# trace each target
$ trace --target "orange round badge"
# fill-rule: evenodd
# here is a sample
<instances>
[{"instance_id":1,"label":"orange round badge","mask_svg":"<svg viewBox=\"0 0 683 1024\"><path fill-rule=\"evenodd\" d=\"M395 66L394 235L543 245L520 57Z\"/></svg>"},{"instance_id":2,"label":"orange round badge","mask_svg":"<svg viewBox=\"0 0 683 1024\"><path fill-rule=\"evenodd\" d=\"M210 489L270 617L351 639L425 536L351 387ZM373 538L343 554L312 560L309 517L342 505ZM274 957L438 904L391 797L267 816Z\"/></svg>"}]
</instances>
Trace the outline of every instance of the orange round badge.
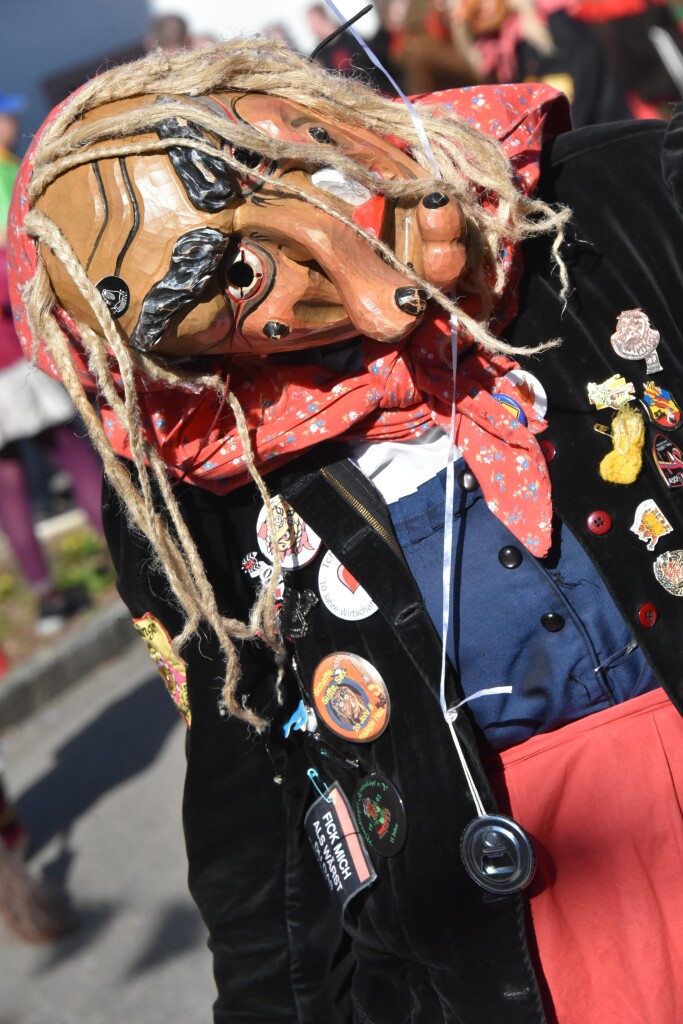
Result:
<instances>
[{"instance_id":1,"label":"orange round badge","mask_svg":"<svg viewBox=\"0 0 683 1024\"><path fill-rule=\"evenodd\" d=\"M318 719L337 735L352 742L369 742L379 737L387 726L390 715L390 697L384 681L373 665L362 657L346 652L336 652L324 658L318 665L314 673L312 687L314 704Z\"/></svg>"}]
</instances>

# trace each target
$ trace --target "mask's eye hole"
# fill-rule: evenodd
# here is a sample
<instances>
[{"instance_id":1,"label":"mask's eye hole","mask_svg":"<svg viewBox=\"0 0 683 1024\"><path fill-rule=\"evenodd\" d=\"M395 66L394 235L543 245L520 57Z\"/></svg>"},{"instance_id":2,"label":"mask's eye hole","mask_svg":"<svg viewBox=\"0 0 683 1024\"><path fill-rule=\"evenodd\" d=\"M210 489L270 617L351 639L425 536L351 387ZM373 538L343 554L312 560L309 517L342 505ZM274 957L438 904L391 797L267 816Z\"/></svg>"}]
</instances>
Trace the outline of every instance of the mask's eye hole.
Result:
<instances>
[{"instance_id":1,"label":"mask's eye hole","mask_svg":"<svg viewBox=\"0 0 683 1024\"><path fill-rule=\"evenodd\" d=\"M256 171L260 174L270 176L276 168L276 162L258 152L249 150L243 147L235 146L230 146L229 151L231 156L245 167L244 178L238 171L242 193L246 194L261 186L261 181L250 176L248 171Z\"/></svg>"},{"instance_id":2,"label":"mask's eye hole","mask_svg":"<svg viewBox=\"0 0 683 1024\"><path fill-rule=\"evenodd\" d=\"M228 260L224 266L225 288L229 295L236 301L242 301L254 297L259 291L262 286L265 274L265 268L260 258L257 254L241 244L238 249Z\"/></svg>"},{"instance_id":3,"label":"mask's eye hole","mask_svg":"<svg viewBox=\"0 0 683 1024\"><path fill-rule=\"evenodd\" d=\"M317 142L321 144L332 144L332 139L326 129L321 126L314 126L309 129L310 136Z\"/></svg>"}]
</instances>

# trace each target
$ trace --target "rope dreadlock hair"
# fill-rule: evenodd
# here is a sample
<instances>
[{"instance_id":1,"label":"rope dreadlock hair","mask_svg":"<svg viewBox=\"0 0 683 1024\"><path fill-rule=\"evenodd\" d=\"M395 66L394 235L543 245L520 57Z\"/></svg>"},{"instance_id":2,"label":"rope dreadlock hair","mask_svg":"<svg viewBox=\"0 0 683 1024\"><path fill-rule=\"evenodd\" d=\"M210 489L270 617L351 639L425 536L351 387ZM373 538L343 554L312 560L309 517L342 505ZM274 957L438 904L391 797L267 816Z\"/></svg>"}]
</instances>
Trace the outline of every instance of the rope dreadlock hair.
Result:
<instances>
[{"instance_id":1,"label":"rope dreadlock hair","mask_svg":"<svg viewBox=\"0 0 683 1024\"><path fill-rule=\"evenodd\" d=\"M272 537L275 533L268 491L255 463L244 413L222 379L200 375L129 347L128 341L60 226L43 210L41 201L65 172L99 161L192 148L234 176L249 177L314 206L347 225L392 266L425 291L442 308L458 317L473 339L489 351L513 354L518 351L491 334L486 322L496 296L505 288L502 245L546 232L554 234L553 249L564 291L569 283L558 252L568 214L519 193L510 164L496 143L461 121L423 105L420 114L442 177L436 179L408 110L353 80L332 75L292 52L283 42L241 37L197 52L182 52L169 56L157 51L139 61L110 70L86 84L49 121L33 147L33 170L28 189L24 231L35 240L39 255L35 273L25 288L24 299L33 337L46 346L102 458L106 472L136 528L149 539L187 621L174 643L179 650L204 620L216 633L227 664L222 698L226 709L260 731L267 723L237 695L239 676L237 643L261 637L272 650L281 675L285 654L274 608L281 559L275 544L273 577L259 595L247 623L223 617L196 548L180 512L161 457L141 431L138 390L153 384L215 390L232 409L249 471L265 502ZM468 268L459 286L480 296L482 316L470 317L449 297L397 258L390 247L342 215L324 199L281 178L274 182L248 158L256 153L272 161L291 159L314 166L330 166L393 201L418 200L437 190L458 201L466 217L469 240ZM218 92L263 93L289 100L325 119L385 137L399 137L428 176L415 180L379 179L340 149L274 139L243 122L231 123L208 106L188 99ZM94 383L127 432L138 484L115 454L84 389L71 349L75 336L85 353ZM66 326L46 263L48 257L62 268L89 314ZM198 138L158 130L169 123L189 122L200 129ZM152 480L159 489L169 513L169 524L155 512ZM140 99L122 111L120 100ZM482 196L496 200L483 206Z\"/></svg>"}]
</instances>

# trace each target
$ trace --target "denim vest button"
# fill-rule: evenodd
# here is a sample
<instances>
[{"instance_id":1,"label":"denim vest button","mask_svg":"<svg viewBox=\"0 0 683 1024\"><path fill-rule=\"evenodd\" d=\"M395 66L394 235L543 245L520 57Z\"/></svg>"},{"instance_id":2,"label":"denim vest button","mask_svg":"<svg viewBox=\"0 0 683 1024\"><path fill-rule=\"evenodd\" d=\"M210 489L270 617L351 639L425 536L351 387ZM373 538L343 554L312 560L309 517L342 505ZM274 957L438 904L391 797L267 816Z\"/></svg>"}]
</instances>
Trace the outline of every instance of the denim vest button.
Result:
<instances>
[{"instance_id":1,"label":"denim vest button","mask_svg":"<svg viewBox=\"0 0 683 1024\"><path fill-rule=\"evenodd\" d=\"M519 548L511 545L501 548L498 554L498 558L501 565L508 569L515 569L520 566L523 560L523 555Z\"/></svg>"},{"instance_id":2,"label":"denim vest button","mask_svg":"<svg viewBox=\"0 0 683 1024\"><path fill-rule=\"evenodd\" d=\"M558 613L552 612L548 612L543 615L540 620L542 626L549 632L557 632L563 629L565 622L564 617Z\"/></svg>"},{"instance_id":3,"label":"denim vest button","mask_svg":"<svg viewBox=\"0 0 683 1024\"><path fill-rule=\"evenodd\" d=\"M458 476L458 483L462 490L469 492L475 491L478 487L478 482L474 474L468 469L463 469Z\"/></svg>"}]
</instances>

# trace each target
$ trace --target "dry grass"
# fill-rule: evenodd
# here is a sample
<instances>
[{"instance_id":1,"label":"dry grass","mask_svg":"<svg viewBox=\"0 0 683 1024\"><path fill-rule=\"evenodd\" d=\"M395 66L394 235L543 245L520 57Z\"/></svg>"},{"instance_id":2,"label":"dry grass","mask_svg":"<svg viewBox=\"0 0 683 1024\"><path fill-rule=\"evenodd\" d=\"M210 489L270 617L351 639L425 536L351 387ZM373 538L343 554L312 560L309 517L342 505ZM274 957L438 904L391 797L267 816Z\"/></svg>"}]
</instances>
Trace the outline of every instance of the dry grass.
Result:
<instances>
[{"instance_id":1,"label":"dry grass","mask_svg":"<svg viewBox=\"0 0 683 1024\"><path fill-rule=\"evenodd\" d=\"M78 527L59 536L45 545L54 578L59 586L83 588L90 601L89 606L69 619L63 631L56 636L62 636L66 631L76 629L86 617L113 599L115 593L113 568L103 541L89 527ZM35 633L37 602L16 569L10 553L4 545L0 551L0 645L11 668L28 659L39 647L54 642L55 637L40 640Z\"/></svg>"}]
</instances>

